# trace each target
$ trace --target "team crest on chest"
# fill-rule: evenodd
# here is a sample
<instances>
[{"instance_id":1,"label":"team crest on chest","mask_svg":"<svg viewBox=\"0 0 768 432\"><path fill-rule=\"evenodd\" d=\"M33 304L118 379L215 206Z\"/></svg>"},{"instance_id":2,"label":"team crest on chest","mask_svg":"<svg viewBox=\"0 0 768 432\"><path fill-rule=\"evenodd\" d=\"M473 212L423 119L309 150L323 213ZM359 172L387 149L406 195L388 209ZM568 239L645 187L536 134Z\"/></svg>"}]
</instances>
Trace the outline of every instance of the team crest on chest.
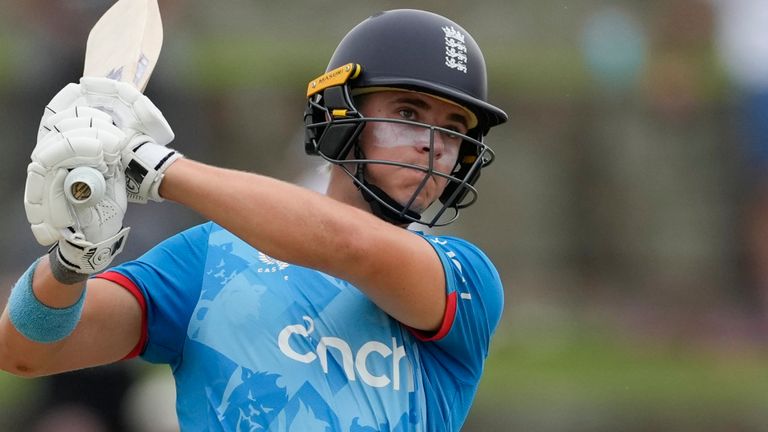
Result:
<instances>
[{"instance_id":1,"label":"team crest on chest","mask_svg":"<svg viewBox=\"0 0 768 432\"><path fill-rule=\"evenodd\" d=\"M452 26L442 27L445 37L445 65L450 68L455 69L464 73L467 73L467 49L465 43L465 36L459 31Z\"/></svg>"}]
</instances>

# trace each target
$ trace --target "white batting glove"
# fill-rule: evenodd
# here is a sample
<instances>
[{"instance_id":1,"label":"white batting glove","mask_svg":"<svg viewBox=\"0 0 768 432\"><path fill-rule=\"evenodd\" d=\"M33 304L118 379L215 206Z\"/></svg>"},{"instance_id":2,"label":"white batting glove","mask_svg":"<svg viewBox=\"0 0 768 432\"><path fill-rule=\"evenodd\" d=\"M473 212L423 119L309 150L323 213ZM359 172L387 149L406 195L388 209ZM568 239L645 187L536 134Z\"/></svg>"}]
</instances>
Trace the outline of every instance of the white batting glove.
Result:
<instances>
[{"instance_id":1,"label":"white batting glove","mask_svg":"<svg viewBox=\"0 0 768 432\"><path fill-rule=\"evenodd\" d=\"M91 77L82 77L79 84L70 84L54 97L46 109L43 121L55 112L77 105L92 107L109 114L116 126L126 134L126 138L121 149L122 165L126 175L127 196L128 202L145 203L149 200L162 201L158 191L165 170L182 155L171 148L164 147L175 138L173 132L159 109L145 96L134 87L129 84L105 78ZM41 127L40 133L48 133Z\"/></svg>"},{"instance_id":2,"label":"white batting glove","mask_svg":"<svg viewBox=\"0 0 768 432\"><path fill-rule=\"evenodd\" d=\"M175 138L172 130L160 111L151 101L134 87L129 84L105 78L95 77L82 77L79 84L70 84L63 88L51 101L46 108L43 118L43 122L56 113L75 106L85 106L98 109L110 115L114 124L130 138L134 135L142 133L152 137L158 144L163 145L170 143ZM41 133L47 133L41 127Z\"/></svg>"},{"instance_id":3,"label":"white batting glove","mask_svg":"<svg viewBox=\"0 0 768 432\"><path fill-rule=\"evenodd\" d=\"M174 162L183 156L174 150L165 146L157 144L144 134L135 138L129 146L122 153L122 163L125 168L127 194L129 202L140 203L145 203L149 200L160 202L164 200L159 193L160 184L168 167Z\"/></svg>"},{"instance_id":4,"label":"white batting glove","mask_svg":"<svg viewBox=\"0 0 768 432\"><path fill-rule=\"evenodd\" d=\"M124 174L121 167L120 151L124 145L125 134L111 123L111 116L93 108L76 106L45 117L40 126L45 133L40 133L38 142L32 154L29 166L24 198L27 217L37 241L44 245L56 244L54 248L58 262L66 269L78 274L90 274L103 270L122 249L129 229L121 227L127 204ZM106 184L104 197L95 204L85 206L73 205L67 200L64 190L64 180L71 169L84 166L91 167L104 175Z\"/></svg>"}]
</instances>

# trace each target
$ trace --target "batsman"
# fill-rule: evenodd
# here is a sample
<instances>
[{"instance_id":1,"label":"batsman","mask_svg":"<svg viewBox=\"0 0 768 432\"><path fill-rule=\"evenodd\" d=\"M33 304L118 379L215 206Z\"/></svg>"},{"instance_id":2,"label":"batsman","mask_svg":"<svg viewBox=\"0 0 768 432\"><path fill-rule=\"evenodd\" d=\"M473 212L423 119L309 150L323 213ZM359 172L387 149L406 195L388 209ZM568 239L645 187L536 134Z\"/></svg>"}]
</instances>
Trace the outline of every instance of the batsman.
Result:
<instances>
[{"instance_id":1,"label":"batsman","mask_svg":"<svg viewBox=\"0 0 768 432\"><path fill-rule=\"evenodd\" d=\"M352 28L336 47L324 72L308 83L303 117L306 153L328 161L330 180L324 195L266 176L216 167L186 158L168 146L175 136L160 111L134 84L111 77L85 76L56 94L45 109L28 172L24 205L35 238L51 248L17 280L0 321L0 367L10 373L31 378L135 358L170 365L176 382L178 420L183 431L458 431L467 418L504 305L501 279L491 260L475 245L457 237L422 232L424 227L446 226L477 199L476 181L495 156L485 139L490 129L506 121L505 112L488 102L485 59L473 37L457 23L428 11L401 9L377 13ZM210 220L166 239L136 259L110 266L130 237L122 221L129 203L168 200L189 207ZM97 201L74 202L65 188L66 177L77 168L88 168L104 177Z\"/></svg>"}]
</instances>

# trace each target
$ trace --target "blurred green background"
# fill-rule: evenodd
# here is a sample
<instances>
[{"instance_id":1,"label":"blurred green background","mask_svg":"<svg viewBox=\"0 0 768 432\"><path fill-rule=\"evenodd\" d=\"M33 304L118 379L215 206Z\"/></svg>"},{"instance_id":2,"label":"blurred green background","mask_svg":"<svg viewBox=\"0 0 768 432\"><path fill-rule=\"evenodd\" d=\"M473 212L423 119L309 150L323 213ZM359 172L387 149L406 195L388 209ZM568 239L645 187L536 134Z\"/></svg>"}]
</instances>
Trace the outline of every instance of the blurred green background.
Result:
<instances>
[{"instance_id":1,"label":"blurred green background","mask_svg":"<svg viewBox=\"0 0 768 432\"><path fill-rule=\"evenodd\" d=\"M508 111L511 120L487 137L498 158L479 181L480 200L444 232L466 237L483 247L498 267L506 287L506 309L465 431L768 431L768 196L765 177L768 155L768 4L765 0L569 1L564 0L396 1L249 1L159 0L166 25L162 57L146 92L167 116L177 135L174 146L189 157L233 168L246 169L319 188L317 163L303 155L302 114L306 83L322 72L337 42L355 24L378 10L406 7L428 9L452 18L472 33L484 51L489 71L490 101ZM25 170L43 106L63 85L80 77L86 32L111 2L96 0L0 0L0 129L3 139L0 275L5 292L34 258L42 254L27 226L22 203ZM59 401L93 392L81 378L24 380L0 372L0 431L65 430L39 421ZM92 430L164 430L171 394L146 389L166 378L169 372L132 361L120 367L134 396L121 401L121 416L148 415L150 400L158 420ZM133 232L123 259L132 259L164 237L201 220L196 215L170 203L131 208L126 219ZM93 371L82 373L106 387L110 381Z\"/></svg>"}]
</instances>

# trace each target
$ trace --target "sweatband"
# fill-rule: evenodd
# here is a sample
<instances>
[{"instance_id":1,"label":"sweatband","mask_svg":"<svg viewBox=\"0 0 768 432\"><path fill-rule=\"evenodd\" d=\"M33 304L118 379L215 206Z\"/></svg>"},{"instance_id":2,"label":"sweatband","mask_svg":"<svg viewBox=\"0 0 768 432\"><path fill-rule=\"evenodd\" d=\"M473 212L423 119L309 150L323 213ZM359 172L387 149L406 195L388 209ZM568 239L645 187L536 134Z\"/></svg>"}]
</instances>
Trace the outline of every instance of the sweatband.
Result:
<instances>
[{"instance_id":1,"label":"sweatband","mask_svg":"<svg viewBox=\"0 0 768 432\"><path fill-rule=\"evenodd\" d=\"M8 303L8 310L10 321L17 330L29 340L40 343L51 343L59 341L70 335L77 325L80 319L85 297L85 289L76 303L66 308L52 308L40 302L34 294L32 284L34 272L39 262L38 258L20 278L12 289Z\"/></svg>"}]
</instances>

